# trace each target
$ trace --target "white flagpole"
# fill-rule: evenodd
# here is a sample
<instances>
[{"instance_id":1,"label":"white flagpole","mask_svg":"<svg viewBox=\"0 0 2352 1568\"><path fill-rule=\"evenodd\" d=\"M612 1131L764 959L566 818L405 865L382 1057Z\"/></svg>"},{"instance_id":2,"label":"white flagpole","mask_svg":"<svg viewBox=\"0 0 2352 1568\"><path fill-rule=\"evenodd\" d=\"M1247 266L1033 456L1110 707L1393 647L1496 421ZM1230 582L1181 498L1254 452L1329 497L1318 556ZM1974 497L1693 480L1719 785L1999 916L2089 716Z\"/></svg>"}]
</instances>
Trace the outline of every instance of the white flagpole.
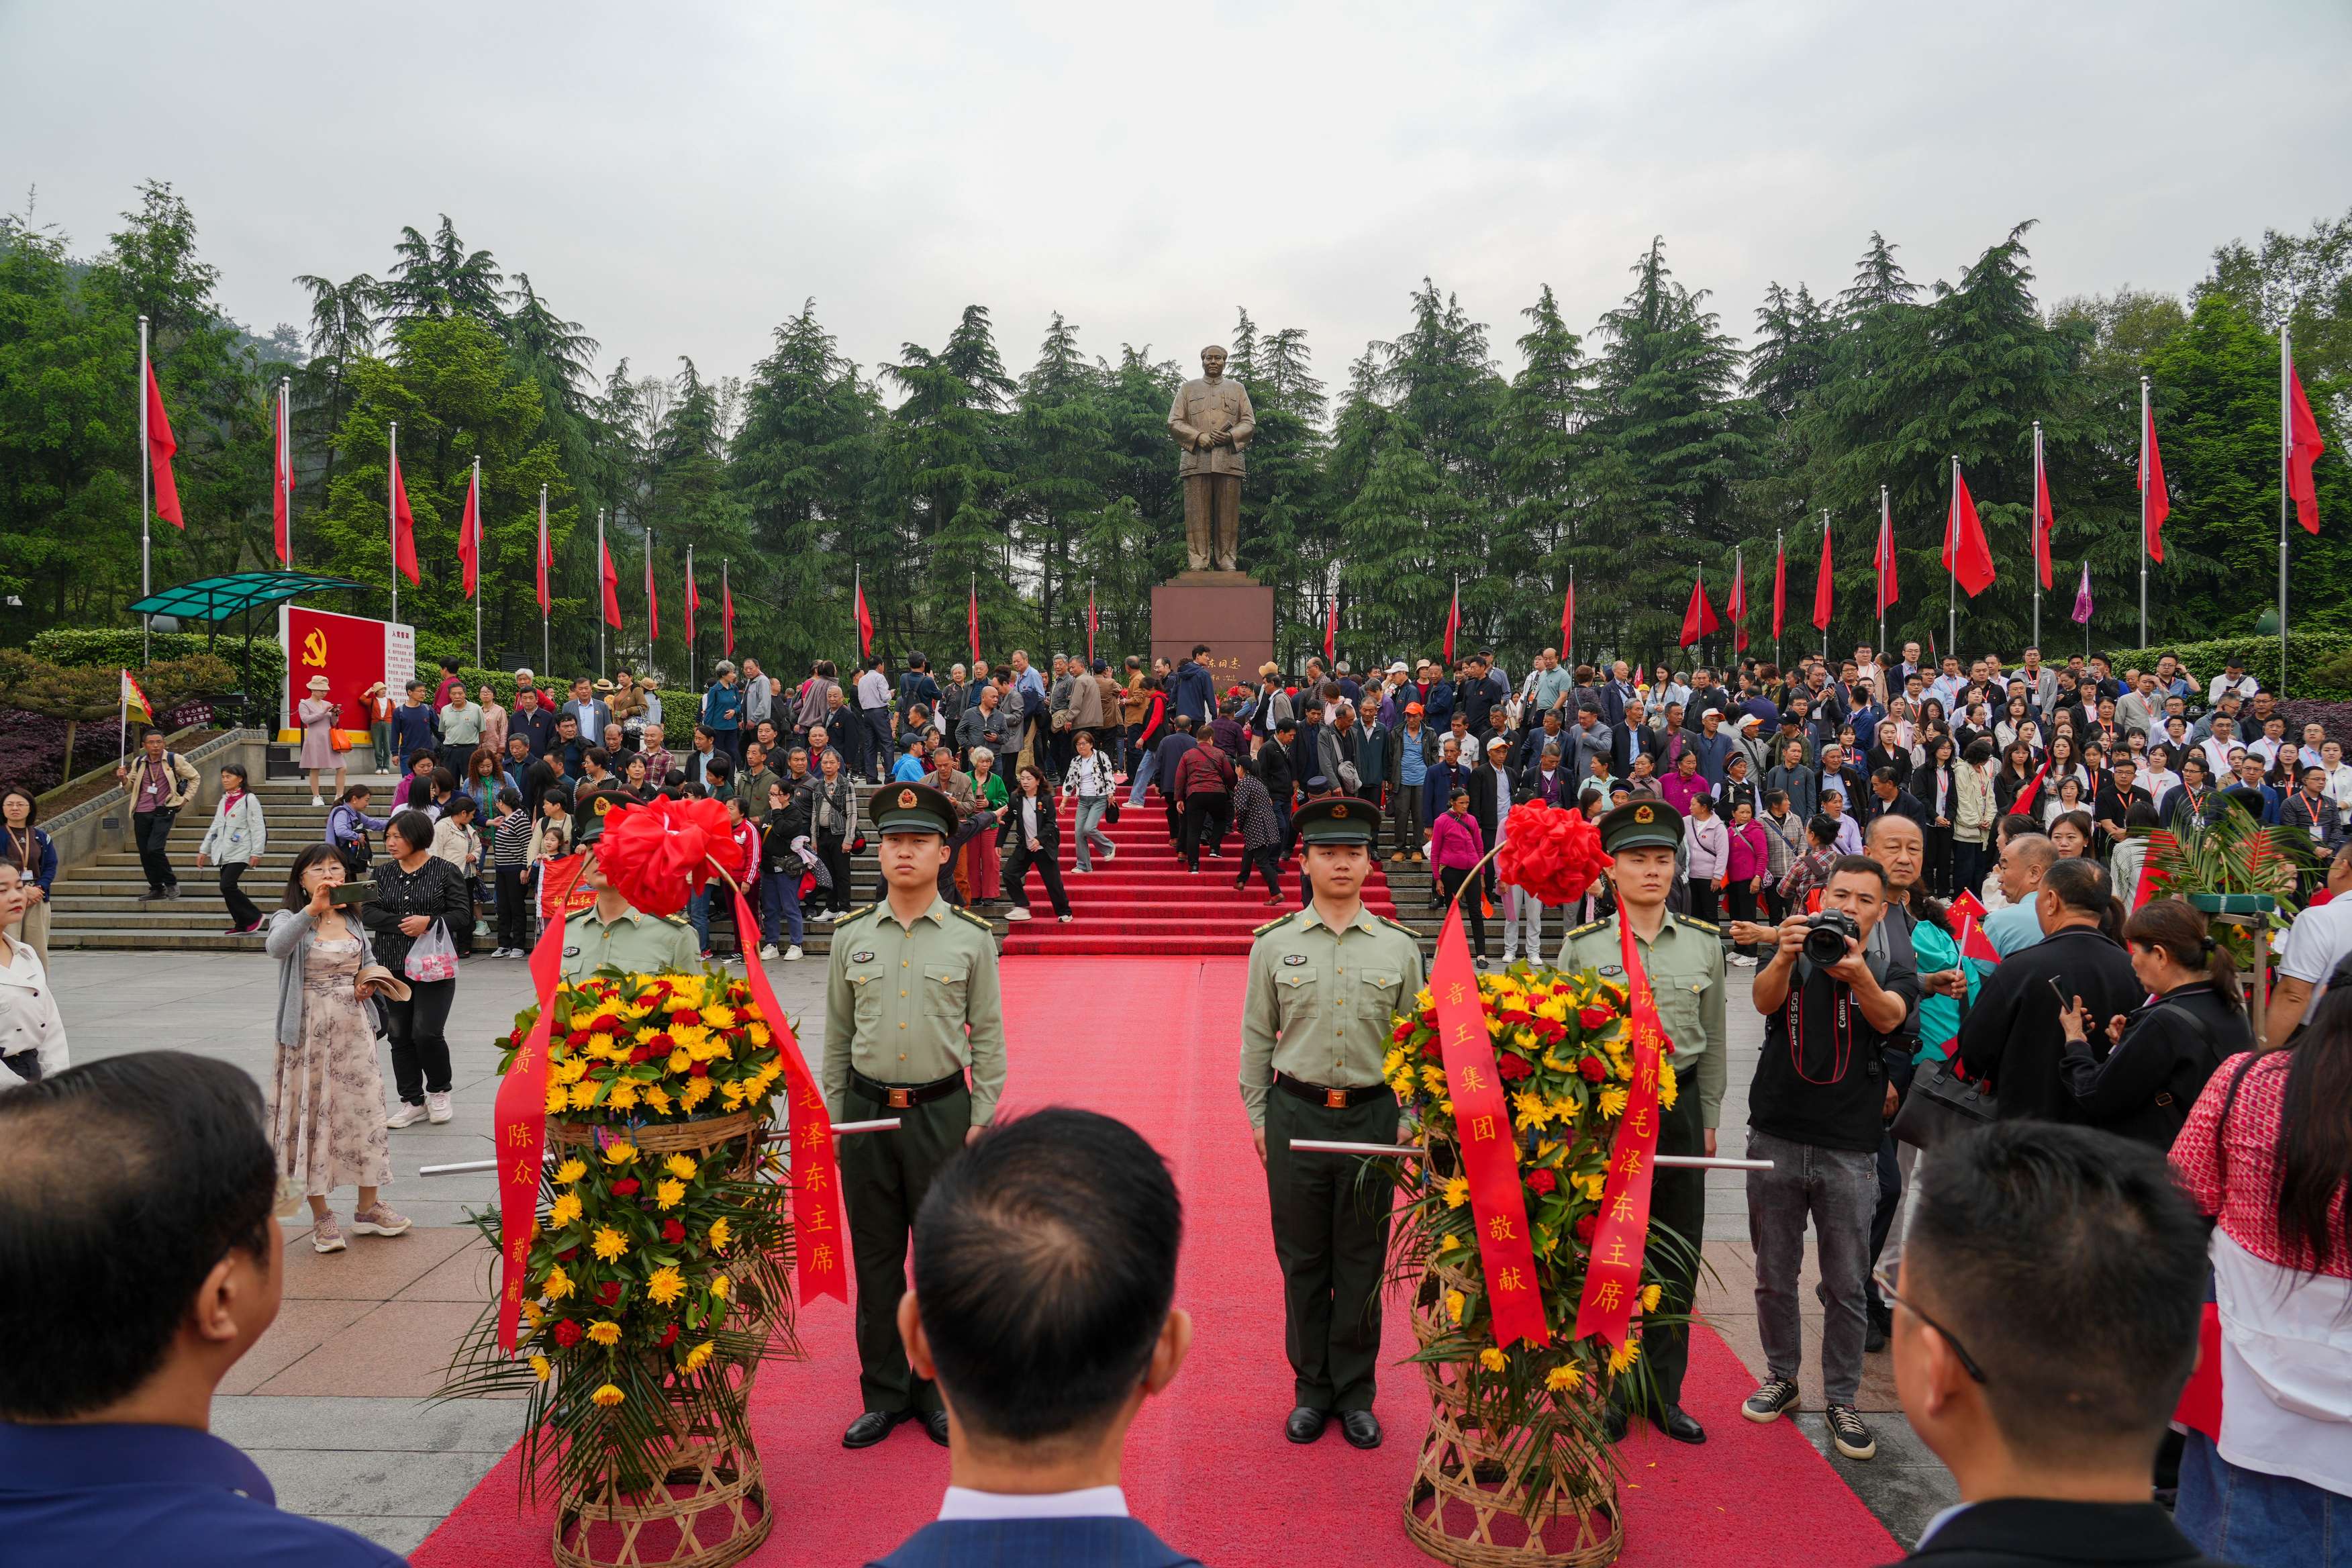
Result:
<instances>
[{"instance_id":1,"label":"white flagpole","mask_svg":"<svg viewBox=\"0 0 2352 1568\"><path fill-rule=\"evenodd\" d=\"M1826 626L1822 628L1822 656L1825 662L1829 653L1830 634L1829 629ZM1826 538L1830 528L1830 509L1824 507L1822 510L1823 531Z\"/></svg>"},{"instance_id":2,"label":"white flagpole","mask_svg":"<svg viewBox=\"0 0 2352 1568\"><path fill-rule=\"evenodd\" d=\"M2147 482L2147 437L2150 421L2150 379L2144 375L2140 378L2141 402L2141 435L2139 476L2141 539L2139 584L2140 615L2139 645L2144 650L2147 646L2147 584L2148 581L2147 529L2148 507Z\"/></svg>"},{"instance_id":3,"label":"white flagpole","mask_svg":"<svg viewBox=\"0 0 2352 1568\"><path fill-rule=\"evenodd\" d=\"M688 673L689 689L695 685L695 668L697 662L696 643L699 637L688 637ZM689 543L686 550L686 576L688 595L693 595L693 546ZM698 634L698 624L690 614L689 620ZM694 602L691 608L699 609L698 602Z\"/></svg>"},{"instance_id":4,"label":"white flagpole","mask_svg":"<svg viewBox=\"0 0 2352 1568\"><path fill-rule=\"evenodd\" d=\"M648 641L646 652L646 663L650 666L653 661L655 651L656 605L653 569L654 530L647 524L644 535L645 557L645 587L648 602Z\"/></svg>"},{"instance_id":5,"label":"white flagpole","mask_svg":"<svg viewBox=\"0 0 2352 1568\"><path fill-rule=\"evenodd\" d=\"M2041 600L2040 561L2044 550L2041 542L2043 524L2041 508L2041 499L2044 487L2042 435L2041 422L2037 419L2033 424L2033 491L2030 499L2032 553L2031 571L2032 599L2032 636L2035 646L2040 644L2040 605Z\"/></svg>"},{"instance_id":6,"label":"white flagpole","mask_svg":"<svg viewBox=\"0 0 2352 1568\"><path fill-rule=\"evenodd\" d=\"M1877 640L1879 651L1883 653L1886 646L1885 582L1885 566L1892 549L1891 528L1891 505L1887 485L1881 484L1882 510L1882 527L1880 538L1881 559L1878 563L1881 581L1877 591L1878 611Z\"/></svg>"},{"instance_id":7,"label":"white flagpole","mask_svg":"<svg viewBox=\"0 0 2352 1568\"><path fill-rule=\"evenodd\" d=\"M294 556L292 542L293 507L291 494L290 377L281 377L280 402L280 449L283 469L277 477L281 489L286 522L286 551L283 567L289 572L293 569Z\"/></svg>"},{"instance_id":8,"label":"white flagpole","mask_svg":"<svg viewBox=\"0 0 2352 1568\"><path fill-rule=\"evenodd\" d=\"M1952 484L1948 507L1946 553L1948 567L1948 634L1947 646L1957 649L1957 570L1959 486L1960 482L1959 459L1954 454L1951 459Z\"/></svg>"},{"instance_id":9,"label":"white flagpole","mask_svg":"<svg viewBox=\"0 0 2352 1568\"><path fill-rule=\"evenodd\" d=\"M137 391L142 461L142 599L152 595L150 517L152 510L152 451L149 423L149 319L143 314L138 318L140 332L140 363ZM152 662L152 615L142 615L142 664Z\"/></svg>"},{"instance_id":10,"label":"white flagpole","mask_svg":"<svg viewBox=\"0 0 2352 1568\"><path fill-rule=\"evenodd\" d=\"M604 542L605 510L600 507L598 514L597 535L598 550L593 567L595 584L596 616L599 631L599 656L598 673L601 679L606 673L607 640L607 625L604 613L605 545Z\"/></svg>"},{"instance_id":11,"label":"white flagpole","mask_svg":"<svg viewBox=\"0 0 2352 1568\"><path fill-rule=\"evenodd\" d=\"M398 623L398 585L399 572L397 547L396 487L392 479L396 472L397 445L397 422L389 423L388 437L389 462L387 486L387 513L388 542L391 553L391 621Z\"/></svg>"},{"instance_id":12,"label":"white flagpole","mask_svg":"<svg viewBox=\"0 0 2352 1568\"><path fill-rule=\"evenodd\" d=\"M1575 667L1572 640L1573 624L1572 619L1570 629L1571 639L1568 647L1562 649L1567 661L1567 667L1572 676ZM1571 562L1569 577L1569 595L1571 605L1573 605L1575 583L1575 567Z\"/></svg>"},{"instance_id":13,"label":"white flagpole","mask_svg":"<svg viewBox=\"0 0 2352 1568\"><path fill-rule=\"evenodd\" d=\"M547 523L547 486L543 484L540 500L538 555L534 563L534 577L545 566L551 569L551 563L548 560ZM542 610L542 670L551 664L550 653L551 634L549 612ZM549 595L551 604L552 584L551 580Z\"/></svg>"},{"instance_id":14,"label":"white flagpole","mask_svg":"<svg viewBox=\"0 0 2352 1568\"><path fill-rule=\"evenodd\" d=\"M2289 486L2292 443L2289 380L2292 372L2291 327L2283 321L2281 330L2280 406L2281 410L2280 489L2280 521L2277 588L2279 633L2281 643L2281 675L2279 694L2282 700L2286 693L2288 618L2289 507Z\"/></svg>"},{"instance_id":15,"label":"white flagpole","mask_svg":"<svg viewBox=\"0 0 2352 1568\"><path fill-rule=\"evenodd\" d=\"M479 479L479 458L478 453L473 459L472 485L473 496L473 549L475 563L475 605L477 668L483 666L483 639L482 602L486 581L486 563L483 552L482 503Z\"/></svg>"},{"instance_id":16,"label":"white flagpole","mask_svg":"<svg viewBox=\"0 0 2352 1568\"><path fill-rule=\"evenodd\" d=\"M1783 528L1776 527L1776 578L1785 577L1785 540ZM1778 622L1776 623L1774 663L1777 667L1780 663L1782 655L1781 641ZM1776 608L1784 613L1784 606L1780 605L1778 596L1780 584L1776 581Z\"/></svg>"}]
</instances>

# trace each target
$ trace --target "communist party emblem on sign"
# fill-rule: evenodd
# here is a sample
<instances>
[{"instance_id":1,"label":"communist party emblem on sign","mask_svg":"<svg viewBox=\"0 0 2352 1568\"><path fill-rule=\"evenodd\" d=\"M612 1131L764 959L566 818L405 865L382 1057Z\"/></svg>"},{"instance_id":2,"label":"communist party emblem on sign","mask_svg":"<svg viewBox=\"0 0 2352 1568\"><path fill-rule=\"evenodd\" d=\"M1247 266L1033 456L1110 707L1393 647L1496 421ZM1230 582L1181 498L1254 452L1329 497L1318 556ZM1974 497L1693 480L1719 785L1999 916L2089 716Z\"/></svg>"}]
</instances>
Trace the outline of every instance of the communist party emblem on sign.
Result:
<instances>
[{"instance_id":1,"label":"communist party emblem on sign","mask_svg":"<svg viewBox=\"0 0 2352 1568\"><path fill-rule=\"evenodd\" d=\"M310 668L323 668L327 665L328 643L323 629L314 627L306 636L303 645L304 665Z\"/></svg>"}]
</instances>

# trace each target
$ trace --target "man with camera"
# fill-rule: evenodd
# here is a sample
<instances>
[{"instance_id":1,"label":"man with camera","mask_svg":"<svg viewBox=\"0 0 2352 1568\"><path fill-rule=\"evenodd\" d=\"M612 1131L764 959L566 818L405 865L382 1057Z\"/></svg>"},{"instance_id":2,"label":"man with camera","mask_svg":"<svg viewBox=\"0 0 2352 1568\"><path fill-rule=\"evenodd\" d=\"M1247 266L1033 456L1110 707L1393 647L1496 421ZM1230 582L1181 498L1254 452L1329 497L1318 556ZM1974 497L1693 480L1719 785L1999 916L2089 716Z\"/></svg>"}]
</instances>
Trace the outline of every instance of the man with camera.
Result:
<instances>
[{"instance_id":1,"label":"man with camera","mask_svg":"<svg viewBox=\"0 0 2352 1568\"><path fill-rule=\"evenodd\" d=\"M1904 956L1869 940L1887 909L1886 873L1876 860L1847 855L1832 866L1816 914L1792 916L1778 928L1772 956L1755 976L1752 1000L1766 1020L1764 1042L1749 1095L1748 1158L1772 1161L1773 1168L1747 1177L1750 1233L1756 1258L1756 1300L1768 1377L1741 1409L1751 1421L1771 1422L1796 1405L1802 1343L1798 1286L1809 1219L1819 1236L1821 1289L1825 1304L1822 1354L1828 1430L1840 1453L1857 1461L1875 1456L1875 1440L1854 1411L1868 1324L1866 1282L1871 1223L1878 1198L1877 1156L1885 1125L1897 1107L1894 1074L1906 1054L1902 1032L1920 993L1916 973Z\"/></svg>"}]
</instances>

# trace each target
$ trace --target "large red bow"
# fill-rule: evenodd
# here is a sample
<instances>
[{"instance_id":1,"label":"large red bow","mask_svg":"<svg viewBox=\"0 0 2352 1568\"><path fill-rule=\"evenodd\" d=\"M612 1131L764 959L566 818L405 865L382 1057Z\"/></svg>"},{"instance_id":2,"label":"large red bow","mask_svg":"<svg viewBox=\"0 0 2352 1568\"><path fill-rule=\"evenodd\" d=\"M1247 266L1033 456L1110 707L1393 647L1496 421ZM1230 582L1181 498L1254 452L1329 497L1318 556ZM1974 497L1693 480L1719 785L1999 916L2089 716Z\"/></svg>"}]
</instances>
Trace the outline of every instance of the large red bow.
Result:
<instances>
[{"instance_id":1,"label":"large red bow","mask_svg":"<svg viewBox=\"0 0 2352 1568\"><path fill-rule=\"evenodd\" d=\"M1497 869L1504 883L1525 889L1548 907L1560 907L1580 901L1602 870L1614 863L1602 850L1598 831L1580 811L1554 807L1532 800L1514 806L1506 818L1503 846L1497 856Z\"/></svg>"},{"instance_id":2,"label":"large red bow","mask_svg":"<svg viewBox=\"0 0 2352 1568\"><path fill-rule=\"evenodd\" d=\"M716 872L711 857L724 850L732 858L733 837L725 804L716 799L657 797L647 805L615 807L596 846L598 862L606 882L634 907L653 915L674 915L684 909L691 893L709 883Z\"/></svg>"}]
</instances>

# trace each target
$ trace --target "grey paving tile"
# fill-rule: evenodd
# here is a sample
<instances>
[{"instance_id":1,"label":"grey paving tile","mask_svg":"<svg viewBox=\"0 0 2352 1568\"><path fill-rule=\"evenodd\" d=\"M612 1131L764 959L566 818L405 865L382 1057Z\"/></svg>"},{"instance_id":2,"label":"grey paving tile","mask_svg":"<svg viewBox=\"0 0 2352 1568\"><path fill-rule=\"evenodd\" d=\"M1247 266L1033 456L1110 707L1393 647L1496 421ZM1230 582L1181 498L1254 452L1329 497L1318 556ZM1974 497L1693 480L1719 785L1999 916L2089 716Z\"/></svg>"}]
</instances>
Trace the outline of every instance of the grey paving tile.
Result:
<instances>
[{"instance_id":1,"label":"grey paving tile","mask_svg":"<svg viewBox=\"0 0 2352 1568\"><path fill-rule=\"evenodd\" d=\"M415 1552L443 1519L440 1515L419 1516L320 1515L325 1521L362 1536L382 1546L404 1556Z\"/></svg>"},{"instance_id":2,"label":"grey paving tile","mask_svg":"<svg viewBox=\"0 0 2352 1568\"><path fill-rule=\"evenodd\" d=\"M309 1515L445 1517L499 1460L499 1454L482 1452L420 1452L395 1450L316 1450L275 1449L254 1455L270 1479L281 1508Z\"/></svg>"},{"instance_id":3,"label":"grey paving tile","mask_svg":"<svg viewBox=\"0 0 2352 1568\"><path fill-rule=\"evenodd\" d=\"M256 1455L271 1450L458 1452L502 1455L521 1435L522 1406L516 1402L471 1400L442 1402L370 1397L250 1395L214 1400L211 1430L225 1439Z\"/></svg>"}]
</instances>

